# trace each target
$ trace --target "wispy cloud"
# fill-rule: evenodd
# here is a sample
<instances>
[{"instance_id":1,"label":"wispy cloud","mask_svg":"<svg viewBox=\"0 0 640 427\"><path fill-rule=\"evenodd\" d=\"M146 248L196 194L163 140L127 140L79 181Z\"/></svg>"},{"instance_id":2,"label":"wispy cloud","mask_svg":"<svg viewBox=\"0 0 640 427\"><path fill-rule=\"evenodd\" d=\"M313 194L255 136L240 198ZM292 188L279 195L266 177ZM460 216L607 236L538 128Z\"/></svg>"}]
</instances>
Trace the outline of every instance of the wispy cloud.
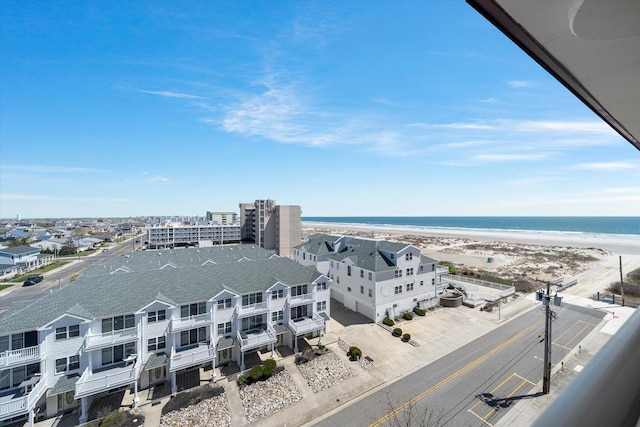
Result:
<instances>
[{"instance_id":1,"label":"wispy cloud","mask_svg":"<svg viewBox=\"0 0 640 427\"><path fill-rule=\"evenodd\" d=\"M380 104L393 107L398 107L400 104L397 103L384 98L374 98L372 101L378 104Z\"/></svg>"},{"instance_id":2,"label":"wispy cloud","mask_svg":"<svg viewBox=\"0 0 640 427\"><path fill-rule=\"evenodd\" d=\"M639 165L629 162L622 162L612 162L590 163L586 163L580 164L575 166L574 169L584 170L607 171L628 170L633 169L637 169Z\"/></svg>"},{"instance_id":3,"label":"wispy cloud","mask_svg":"<svg viewBox=\"0 0 640 427\"><path fill-rule=\"evenodd\" d=\"M483 103L496 103L498 102L497 98L493 97L488 97L490 98L482 99L478 100L478 102Z\"/></svg>"},{"instance_id":4,"label":"wispy cloud","mask_svg":"<svg viewBox=\"0 0 640 427\"><path fill-rule=\"evenodd\" d=\"M505 154L479 154L473 157L479 161L499 162L522 161L538 161L547 159L550 155L547 153L530 153L526 154L520 153L507 153Z\"/></svg>"},{"instance_id":5,"label":"wispy cloud","mask_svg":"<svg viewBox=\"0 0 640 427\"><path fill-rule=\"evenodd\" d=\"M170 179L161 175L157 175L150 178L150 181L162 182L166 182L170 181Z\"/></svg>"},{"instance_id":6,"label":"wispy cloud","mask_svg":"<svg viewBox=\"0 0 640 427\"><path fill-rule=\"evenodd\" d=\"M163 91L141 90L137 91L141 93L150 94L163 97L183 99L189 99L187 100L196 99L205 99L204 97L195 95L188 94L169 91Z\"/></svg>"},{"instance_id":7,"label":"wispy cloud","mask_svg":"<svg viewBox=\"0 0 640 427\"><path fill-rule=\"evenodd\" d=\"M507 85L510 87L515 88L521 88L530 87L534 86L534 83L529 81L519 80L510 80L512 81L507 81Z\"/></svg>"}]
</instances>

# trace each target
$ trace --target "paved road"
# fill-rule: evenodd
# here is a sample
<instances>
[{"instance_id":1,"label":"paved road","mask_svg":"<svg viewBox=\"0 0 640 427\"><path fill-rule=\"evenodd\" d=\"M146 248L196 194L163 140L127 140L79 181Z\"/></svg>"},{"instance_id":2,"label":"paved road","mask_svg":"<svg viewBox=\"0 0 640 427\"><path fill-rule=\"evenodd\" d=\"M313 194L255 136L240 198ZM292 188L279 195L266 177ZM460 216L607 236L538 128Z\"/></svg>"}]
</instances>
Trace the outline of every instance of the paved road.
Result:
<instances>
[{"instance_id":1,"label":"paved road","mask_svg":"<svg viewBox=\"0 0 640 427\"><path fill-rule=\"evenodd\" d=\"M539 388L529 395L535 385L541 381L544 350L544 314L538 309L530 311L429 365L361 399L319 422L314 426L419 426L421 420L430 419L429 425L448 426L491 426L500 419L514 402L520 399L535 399ZM606 313L566 304L556 311L559 318L553 323L552 340L552 363L556 364L600 323ZM407 416L416 417L409 422ZM392 407L396 409L395 416L391 411Z\"/></svg>"},{"instance_id":2,"label":"paved road","mask_svg":"<svg viewBox=\"0 0 640 427\"><path fill-rule=\"evenodd\" d=\"M14 289L9 293L0 297L0 317L4 311L6 311L11 304L17 301L28 300L34 300L69 283L72 276L83 273L86 268L92 265L102 263L111 258L118 255L121 251L129 251L133 249L132 238L125 241L114 244L109 247L109 252L105 253L99 252L89 256L69 258L72 264L59 269L52 270L44 274L44 280L36 285L24 287L20 284L16 284Z\"/></svg>"}]
</instances>

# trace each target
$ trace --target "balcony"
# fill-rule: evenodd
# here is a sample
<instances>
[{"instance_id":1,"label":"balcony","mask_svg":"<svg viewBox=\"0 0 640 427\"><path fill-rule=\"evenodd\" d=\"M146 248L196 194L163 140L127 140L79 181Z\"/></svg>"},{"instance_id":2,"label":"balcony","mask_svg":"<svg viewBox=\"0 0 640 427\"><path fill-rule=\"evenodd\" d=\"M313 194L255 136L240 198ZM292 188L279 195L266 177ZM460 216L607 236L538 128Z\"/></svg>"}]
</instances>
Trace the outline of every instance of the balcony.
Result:
<instances>
[{"instance_id":1,"label":"balcony","mask_svg":"<svg viewBox=\"0 0 640 427\"><path fill-rule=\"evenodd\" d=\"M289 320L288 324L289 328L293 331L296 336L320 330L324 327L324 319L318 314L314 313L312 317L304 317L296 319Z\"/></svg>"},{"instance_id":2,"label":"balcony","mask_svg":"<svg viewBox=\"0 0 640 427\"><path fill-rule=\"evenodd\" d=\"M177 352L173 348L172 350L169 365L169 371L174 372L178 370L187 368L191 366L198 365L215 360L216 353L215 348L208 344L202 343L197 346L188 348Z\"/></svg>"},{"instance_id":3,"label":"balcony","mask_svg":"<svg viewBox=\"0 0 640 427\"><path fill-rule=\"evenodd\" d=\"M238 309L238 317L244 317L250 315L254 315L264 313L268 311L268 301L263 301L263 302L246 305L240 306Z\"/></svg>"},{"instance_id":4,"label":"balcony","mask_svg":"<svg viewBox=\"0 0 640 427\"><path fill-rule=\"evenodd\" d=\"M47 388L47 381L40 378L30 391L24 393L24 388L21 387L16 393L14 390L0 396L0 420L6 419L24 414L33 408L46 390ZM39 377L33 377L26 381L32 381Z\"/></svg>"},{"instance_id":5,"label":"balcony","mask_svg":"<svg viewBox=\"0 0 640 427\"><path fill-rule=\"evenodd\" d=\"M99 393L108 391L112 389L134 383L138 378L142 361L142 357L136 357L136 361L133 365L128 362L122 362L110 367L92 372L87 368L83 373L81 377L76 384L76 390L75 392L76 398L80 398Z\"/></svg>"},{"instance_id":6,"label":"balcony","mask_svg":"<svg viewBox=\"0 0 640 427\"><path fill-rule=\"evenodd\" d=\"M311 292L311 293L302 294L295 296L290 296L290 298L289 302L290 306L295 306L312 303L316 300L316 296L315 293Z\"/></svg>"},{"instance_id":7,"label":"balcony","mask_svg":"<svg viewBox=\"0 0 640 427\"><path fill-rule=\"evenodd\" d=\"M26 348L14 350L8 350L0 353L0 368L10 368L12 367L26 364L30 362L36 362L40 360L41 355L40 346L34 346Z\"/></svg>"},{"instance_id":8,"label":"balcony","mask_svg":"<svg viewBox=\"0 0 640 427\"><path fill-rule=\"evenodd\" d=\"M259 329L254 329L240 332L238 330L237 337L242 352L261 347L270 344L275 343L277 339L275 331L271 326L267 324L266 327Z\"/></svg>"},{"instance_id":9,"label":"balcony","mask_svg":"<svg viewBox=\"0 0 640 427\"><path fill-rule=\"evenodd\" d=\"M171 332L177 332L191 329L199 327L208 326L211 324L211 313L202 313L204 314L193 315L185 318L173 317L171 319Z\"/></svg>"},{"instance_id":10,"label":"balcony","mask_svg":"<svg viewBox=\"0 0 640 427\"><path fill-rule=\"evenodd\" d=\"M90 351L118 344L121 344L137 340L139 335L137 327L112 331L99 334L89 334L85 337L84 346L84 351Z\"/></svg>"}]
</instances>

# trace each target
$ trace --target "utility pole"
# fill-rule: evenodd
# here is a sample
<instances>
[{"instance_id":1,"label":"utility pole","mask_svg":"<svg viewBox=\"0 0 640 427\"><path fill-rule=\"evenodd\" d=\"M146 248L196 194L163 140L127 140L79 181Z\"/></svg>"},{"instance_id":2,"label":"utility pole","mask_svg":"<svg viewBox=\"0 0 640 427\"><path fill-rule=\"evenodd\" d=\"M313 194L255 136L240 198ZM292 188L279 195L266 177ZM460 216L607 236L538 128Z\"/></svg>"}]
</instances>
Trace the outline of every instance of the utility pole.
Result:
<instances>
[{"instance_id":1,"label":"utility pole","mask_svg":"<svg viewBox=\"0 0 640 427\"><path fill-rule=\"evenodd\" d=\"M546 295L542 295L542 300L545 307L545 340L544 338L545 345L544 356L543 379L543 393L548 395L550 391L551 373L551 319L550 296L550 284L548 281L547 283Z\"/></svg>"},{"instance_id":2,"label":"utility pole","mask_svg":"<svg viewBox=\"0 0 640 427\"><path fill-rule=\"evenodd\" d=\"M621 296L621 305L624 306L624 286L623 279L622 262L622 258L620 254L619 259L619 270L620 274Z\"/></svg>"}]
</instances>

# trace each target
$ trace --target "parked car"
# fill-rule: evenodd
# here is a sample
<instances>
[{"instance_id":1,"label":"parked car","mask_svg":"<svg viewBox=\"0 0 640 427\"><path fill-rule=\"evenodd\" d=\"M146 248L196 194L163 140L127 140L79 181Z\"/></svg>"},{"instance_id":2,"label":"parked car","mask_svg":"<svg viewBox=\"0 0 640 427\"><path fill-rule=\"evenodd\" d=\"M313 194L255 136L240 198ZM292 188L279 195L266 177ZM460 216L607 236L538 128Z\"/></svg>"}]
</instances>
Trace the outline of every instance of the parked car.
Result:
<instances>
[{"instance_id":1,"label":"parked car","mask_svg":"<svg viewBox=\"0 0 640 427\"><path fill-rule=\"evenodd\" d=\"M102 249L103 254L104 253L107 253L108 252L108 248L106 248Z\"/></svg>"},{"instance_id":2,"label":"parked car","mask_svg":"<svg viewBox=\"0 0 640 427\"><path fill-rule=\"evenodd\" d=\"M43 281L44 277L40 275L36 275L38 276L33 276L28 278L23 282L23 286L29 286L34 285Z\"/></svg>"}]
</instances>

